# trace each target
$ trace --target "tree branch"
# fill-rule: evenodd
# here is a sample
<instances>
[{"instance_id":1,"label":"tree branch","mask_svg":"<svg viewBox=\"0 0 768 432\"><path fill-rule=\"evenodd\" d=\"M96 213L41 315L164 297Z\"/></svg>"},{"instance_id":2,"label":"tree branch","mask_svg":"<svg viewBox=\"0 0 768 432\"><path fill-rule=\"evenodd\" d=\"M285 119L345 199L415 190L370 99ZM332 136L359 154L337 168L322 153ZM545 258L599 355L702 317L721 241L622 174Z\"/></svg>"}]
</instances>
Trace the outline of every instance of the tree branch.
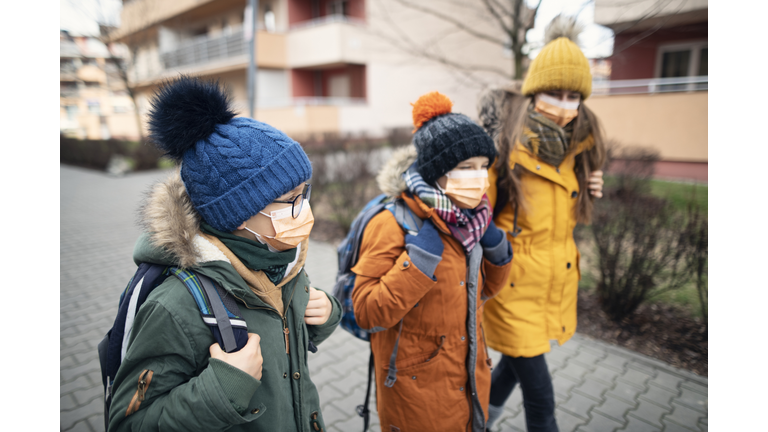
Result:
<instances>
[{"instance_id":1,"label":"tree branch","mask_svg":"<svg viewBox=\"0 0 768 432\"><path fill-rule=\"evenodd\" d=\"M498 12L491 4L491 0L483 0L484 5L485 4L486 8L490 13L496 20L504 32L509 35L515 31L507 26L503 19Z\"/></svg>"},{"instance_id":2,"label":"tree branch","mask_svg":"<svg viewBox=\"0 0 768 432\"><path fill-rule=\"evenodd\" d=\"M457 27L469 34L480 39L497 44L502 46L506 46L506 42L495 37L479 32L474 29L451 17L428 8L402 0L394 0L404 6L427 14L440 19Z\"/></svg>"}]
</instances>

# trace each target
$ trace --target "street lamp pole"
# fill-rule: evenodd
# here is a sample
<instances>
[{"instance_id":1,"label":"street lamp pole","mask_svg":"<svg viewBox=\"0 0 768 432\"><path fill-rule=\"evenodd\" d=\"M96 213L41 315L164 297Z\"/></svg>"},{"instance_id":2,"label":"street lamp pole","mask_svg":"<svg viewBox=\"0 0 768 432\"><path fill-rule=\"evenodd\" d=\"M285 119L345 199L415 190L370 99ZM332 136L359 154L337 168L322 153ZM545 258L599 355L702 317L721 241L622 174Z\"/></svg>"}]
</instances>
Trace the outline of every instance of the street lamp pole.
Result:
<instances>
[{"instance_id":1,"label":"street lamp pole","mask_svg":"<svg viewBox=\"0 0 768 432\"><path fill-rule=\"evenodd\" d=\"M249 57L250 59L248 69L248 88L249 112L251 118L255 118L255 104L257 87L256 82L256 44L257 32L258 0L249 0L250 24L250 29L245 30L250 37L249 40Z\"/></svg>"}]
</instances>

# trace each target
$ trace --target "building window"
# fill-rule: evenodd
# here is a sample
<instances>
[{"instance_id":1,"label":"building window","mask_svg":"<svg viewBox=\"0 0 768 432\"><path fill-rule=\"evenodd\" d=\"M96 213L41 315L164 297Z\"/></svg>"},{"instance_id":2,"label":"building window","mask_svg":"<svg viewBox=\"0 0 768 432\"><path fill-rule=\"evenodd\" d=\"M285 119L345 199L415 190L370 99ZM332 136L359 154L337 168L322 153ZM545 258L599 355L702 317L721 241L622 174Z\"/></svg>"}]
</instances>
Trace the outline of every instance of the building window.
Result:
<instances>
[{"instance_id":1,"label":"building window","mask_svg":"<svg viewBox=\"0 0 768 432\"><path fill-rule=\"evenodd\" d=\"M65 108L67 116L68 121L75 121L78 113L78 107L75 105L67 105Z\"/></svg>"},{"instance_id":2,"label":"building window","mask_svg":"<svg viewBox=\"0 0 768 432\"><path fill-rule=\"evenodd\" d=\"M703 41L662 45L658 49L656 67L656 77L661 78L680 78L702 76L707 76L708 72L708 61L707 40ZM708 82L697 82L699 83L679 84L666 84L659 87L666 91L680 91L703 90L707 89Z\"/></svg>"},{"instance_id":3,"label":"building window","mask_svg":"<svg viewBox=\"0 0 768 432\"><path fill-rule=\"evenodd\" d=\"M271 33L276 31L276 22L275 13L271 10L271 6L267 6L265 10L264 17L264 22L266 31Z\"/></svg>"},{"instance_id":4,"label":"building window","mask_svg":"<svg viewBox=\"0 0 768 432\"><path fill-rule=\"evenodd\" d=\"M657 71L656 76L660 78L686 77L689 76L707 76L707 41L697 42L678 44L663 45L659 47L657 61Z\"/></svg>"},{"instance_id":5,"label":"building window","mask_svg":"<svg viewBox=\"0 0 768 432\"><path fill-rule=\"evenodd\" d=\"M88 101L88 109L89 113L94 114L100 114L100 105L98 101Z\"/></svg>"},{"instance_id":6,"label":"building window","mask_svg":"<svg viewBox=\"0 0 768 432\"><path fill-rule=\"evenodd\" d=\"M335 0L328 3L328 15L348 16L348 1L344 0Z\"/></svg>"},{"instance_id":7,"label":"building window","mask_svg":"<svg viewBox=\"0 0 768 432\"><path fill-rule=\"evenodd\" d=\"M708 76L708 48L703 46L700 51L699 63L698 76Z\"/></svg>"}]
</instances>

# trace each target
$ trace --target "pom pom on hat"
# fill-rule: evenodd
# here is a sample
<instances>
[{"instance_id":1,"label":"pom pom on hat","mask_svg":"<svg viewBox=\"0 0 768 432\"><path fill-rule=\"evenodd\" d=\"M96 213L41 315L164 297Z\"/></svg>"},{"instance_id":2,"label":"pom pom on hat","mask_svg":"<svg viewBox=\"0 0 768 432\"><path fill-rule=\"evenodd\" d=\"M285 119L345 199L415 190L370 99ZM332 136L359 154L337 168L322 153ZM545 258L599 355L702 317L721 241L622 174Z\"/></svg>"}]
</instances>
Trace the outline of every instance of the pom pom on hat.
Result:
<instances>
[{"instance_id":1,"label":"pom pom on hat","mask_svg":"<svg viewBox=\"0 0 768 432\"><path fill-rule=\"evenodd\" d=\"M450 113L453 105L452 101L446 96L438 92L431 92L420 97L416 102L411 104L413 106L412 115L415 128L412 133L414 133L425 123L435 117L444 114Z\"/></svg>"},{"instance_id":2,"label":"pom pom on hat","mask_svg":"<svg viewBox=\"0 0 768 432\"><path fill-rule=\"evenodd\" d=\"M226 124L237 115L230 105L230 96L219 86L218 82L206 81L183 75L172 82L165 83L159 90L151 102L148 125L150 139L173 159L181 160L186 150L193 148L198 141L206 139L216 131L216 125Z\"/></svg>"},{"instance_id":3,"label":"pom pom on hat","mask_svg":"<svg viewBox=\"0 0 768 432\"><path fill-rule=\"evenodd\" d=\"M576 42L582 27L573 17L568 17L557 15L546 28L546 44L530 64L526 78L523 82L521 90L524 95L530 96L540 92L552 90L569 90L581 93L583 99L587 99L591 95L592 83L592 78L588 61Z\"/></svg>"}]
</instances>

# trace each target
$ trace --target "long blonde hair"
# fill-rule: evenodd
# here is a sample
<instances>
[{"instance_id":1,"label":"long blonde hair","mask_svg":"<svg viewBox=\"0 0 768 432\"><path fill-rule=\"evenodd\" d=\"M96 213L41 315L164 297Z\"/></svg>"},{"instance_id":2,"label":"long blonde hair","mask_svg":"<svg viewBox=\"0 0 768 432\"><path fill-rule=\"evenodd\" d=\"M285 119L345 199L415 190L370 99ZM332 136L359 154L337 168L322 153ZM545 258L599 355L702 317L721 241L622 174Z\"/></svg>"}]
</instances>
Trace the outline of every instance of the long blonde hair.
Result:
<instances>
[{"instance_id":1,"label":"long blonde hair","mask_svg":"<svg viewBox=\"0 0 768 432\"><path fill-rule=\"evenodd\" d=\"M498 197L496 211L508 202L515 209L526 209L527 205L522 198L521 168L518 164L511 170L509 162L510 154L516 143L520 141L527 117L528 108L532 103L533 97L523 95L515 91L507 90L507 96L502 99L500 110L501 126L496 139L496 144L499 155L495 163L498 176ZM569 154L578 150L578 144L592 135L595 143L591 148L576 155L574 168L579 184L579 192L574 215L578 223L587 224L591 223L593 198L588 192L587 183L590 172L601 169L606 159L606 152L602 129L599 121L594 113L580 102L569 147Z\"/></svg>"}]
</instances>

